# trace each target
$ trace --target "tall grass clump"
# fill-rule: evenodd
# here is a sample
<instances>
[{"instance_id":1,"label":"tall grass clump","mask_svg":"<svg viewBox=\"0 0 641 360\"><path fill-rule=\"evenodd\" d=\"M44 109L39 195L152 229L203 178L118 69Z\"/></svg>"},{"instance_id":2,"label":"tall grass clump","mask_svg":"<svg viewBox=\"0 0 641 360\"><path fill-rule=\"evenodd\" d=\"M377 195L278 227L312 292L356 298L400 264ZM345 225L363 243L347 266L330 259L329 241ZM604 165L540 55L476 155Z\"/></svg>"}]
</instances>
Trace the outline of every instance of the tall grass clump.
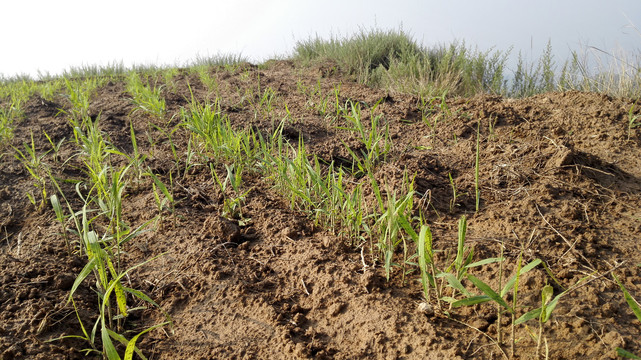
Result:
<instances>
[{"instance_id":1,"label":"tall grass clump","mask_svg":"<svg viewBox=\"0 0 641 360\"><path fill-rule=\"evenodd\" d=\"M567 61L564 65L558 79L558 90L575 90L596 92L618 97L628 97L638 99L641 95L641 55L617 51L607 51L594 47L588 47L579 51L573 51L571 60Z\"/></svg>"},{"instance_id":2,"label":"tall grass clump","mask_svg":"<svg viewBox=\"0 0 641 360\"><path fill-rule=\"evenodd\" d=\"M225 53L220 53L213 55L199 55L192 61L187 64L188 67L199 67L203 66L208 67L219 66L223 67L228 66L233 66L248 62L249 59L241 54Z\"/></svg>"},{"instance_id":3,"label":"tall grass clump","mask_svg":"<svg viewBox=\"0 0 641 360\"><path fill-rule=\"evenodd\" d=\"M550 41L548 41L545 49L540 57L538 62L532 63L527 63L524 59L522 53L519 53L517 66L514 72L514 76L511 82L510 96L517 97L522 97L531 96L538 93L553 91L557 88L556 75L556 66Z\"/></svg>"},{"instance_id":4,"label":"tall grass clump","mask_svg":"<svg viewBox=\"0 0 641 360\"><path fill-rule=\"evenodd\" d=\"M352 76L360 83L393 91L415 94L423 97L448 96L470 96L480 93L490 93L519 98L545 92L575 90L597 92L619 97L629 97L638 98L641 94L641 58L634 54L604 51L595 47L589 47L582 52L573 51L571 59L559 65L553 54L550 40L537 60L529 61L520 52L513 69L508 64L512 48L502 51L491 49L483 51L469 46L462 42L426 47L415 42L410 35L401 30L384 30L376 29L363 30L350 36L342 37L333 36L328 39L314 37L296 42L292 58L304 64L329 61L335 63L342 72Z\"/></svg>"},{"instance_id":5,"label":"tall grass clump","mask_svg":"<svg viewBox=\"0 0 641 360\"><path fill-rule=\"evenodd\" d=\"M374 29L369 31L363 30L353 36L344 38L331 37L328 41L318 37L298 42L294 50L294 59L307 63L313 61L335 61L341 70L355 77L358 82L395 91L408 92L430 96L436 96L446 92L452 95L470 95L482 91L502 93L506 90L503 74L507 53L491 50L484 52L468 49L464 43L428 49L416 43L408 34L401 30L384 31L379 29Z\"/></svg>"}]
</instances>

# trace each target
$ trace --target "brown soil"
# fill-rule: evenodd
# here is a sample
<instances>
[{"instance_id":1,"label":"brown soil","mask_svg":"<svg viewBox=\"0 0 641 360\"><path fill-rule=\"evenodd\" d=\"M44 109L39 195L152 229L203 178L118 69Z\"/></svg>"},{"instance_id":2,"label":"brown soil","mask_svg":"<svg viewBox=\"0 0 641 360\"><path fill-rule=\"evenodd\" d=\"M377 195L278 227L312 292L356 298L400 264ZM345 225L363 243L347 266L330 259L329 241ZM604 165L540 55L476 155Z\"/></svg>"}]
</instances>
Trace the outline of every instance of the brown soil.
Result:
<instances>
[{"instance_id":1,"label":"brown soil","mask_svg":"<svg viewBox=\"0 0 641 360\"><path fill-rule=\"evenodd\" d=\"M501 243L505 244L506 273L512 274L520 253L526 261L542 258L558 283L540 266L520 279L518 316L540 304L540 290L549 282L557 293L586 277L593 280L564 296L543 331L551 359L616 358L616 346L641 355L640 326L608 271L614 271L634 297L641 299L641 132L633 129L628 140L628 111L634 102L592 93L549 93L518 100L489 96L448 100L449 116L439 111L429 117L435 128L422 121L418 98L367 88L333 72L332 64L302 69L285 60L258 67L246 65L234 70L213 69L222 107L236 127L267 129L285 116L285 103L295 121L287 124L284 133L295 144L302 135L310 152L326 160L349 158L343 144L356 145L355 138L318 114L297 87L321 85L324 95L341 83L341 102L348 99L373 104L383 98L380 108L389 124L394 146L392 154L377 170L377 175L393 187L405 171L416 176L417 204L422 207L435 239L435 249L456 249L458 218L468 215L468 244L476 249L474 261L499 256ZM184 70L176 78L176 86L163 88L169 113L162 121L136 110L122 82L113 80L100 88L92 99L91 115L101 117L100 126L117 148L131 153L129 122L133 121L141 151L150 155L145 163L168 182L168 173L174 172L177 217L165 212L161 225L127 243L126 260L131 265L164 253L161 257L133 272L127 281L150 296L174 319L174 329L156 330L144 336L139 345L149 359L403 358L407 359L502 358L501 350L483 334L496 338L498 321L495 307L489 303L449 311L451 316L418 310L423 298L418 272L402 276L402 267L394 267L391 281L387 282L380 261L374 262L370 245L339 238L313 224L273 189L268 179L245 176L244 183L249 192L242 212L248 224L221 218L222 198L204 165L177 176L168 138L148 124L169 128L177 124L180 108L188 106L189 88L199 100L216 98L195 76ZM69 254L51 207L37 211L24 196L35 188L29 174L6 147L0 161L0 358L82 358L88 344L80 340L47 340L81 332L72 306L65 301L85 258ZM17 124L13 146L20 147L32 137L41 154L51 149L43 130L56 142L73 137L67 118L57 110L70 108L62 94L51 103L35 96L26 104L25 117ZM148 180L129 186L124 206L127 221L135 227L159 214ZM65 141L56 159L51 152L43 158L58 179L79 179L83 177L73 144ZM278 94L273 117L255 116L253 108L241 101L246 89L258 88L270 87ZM93 281L88 279L74 297L81 317L91 327L97 313ZM538 333L537 321L516 326L516 359L535 358L536 344L527 331ZM164 320L158 309L133 312L127 322L133 331ZM474 179L477 124L480 120L480 211L475 212ZM475 268L473 274L498 288L500 267L496 264ZM181 155L186 152L188 137L185 129L179 129L172 139ZM509 356L510 318L501 317L505 351ZM460 195L451 209L450 173ZM65 184L63 190L74 193L73 184Z\"/></svg>"}]
</instances>

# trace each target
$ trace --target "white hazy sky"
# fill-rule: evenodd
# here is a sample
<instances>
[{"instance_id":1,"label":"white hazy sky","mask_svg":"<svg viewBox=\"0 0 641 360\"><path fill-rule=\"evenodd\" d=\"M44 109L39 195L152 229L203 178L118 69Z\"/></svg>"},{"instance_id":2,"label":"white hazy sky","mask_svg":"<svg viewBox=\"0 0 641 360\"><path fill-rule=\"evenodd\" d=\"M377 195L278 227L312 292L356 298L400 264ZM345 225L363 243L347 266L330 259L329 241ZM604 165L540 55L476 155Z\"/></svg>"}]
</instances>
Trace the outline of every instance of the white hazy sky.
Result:
<instances>
[{"instance_id":1,"label":"white hazy sky","mask_svg":"<svg viewBox=\"0 0 641 360\"><path fill-rule=\"evenodd\" d=\"M240 53L255 62L290 53L296 41L317 35L328 38L331 34L343 36L375 26L384 29L402 28L424 45L446 44L458 39L484 50L494 47L503 51L514 45L513 56L521 49L526 56L537 56L550 38L557 60L565 60L569 49L579 50L589 45L610 51L620 49L638 55L641 48L641 0L467 0L439 1L425 0L371 1L327 0L319 1L297 0L178 1L118 0L107 1L87 0L4 0L0 11L0 74L11 76L18 74L36 75L38 70L55 74L72 66L101 65L116 61L128 64L182 64L197 57L220 53Z\"/></svg>"}]
</instances>

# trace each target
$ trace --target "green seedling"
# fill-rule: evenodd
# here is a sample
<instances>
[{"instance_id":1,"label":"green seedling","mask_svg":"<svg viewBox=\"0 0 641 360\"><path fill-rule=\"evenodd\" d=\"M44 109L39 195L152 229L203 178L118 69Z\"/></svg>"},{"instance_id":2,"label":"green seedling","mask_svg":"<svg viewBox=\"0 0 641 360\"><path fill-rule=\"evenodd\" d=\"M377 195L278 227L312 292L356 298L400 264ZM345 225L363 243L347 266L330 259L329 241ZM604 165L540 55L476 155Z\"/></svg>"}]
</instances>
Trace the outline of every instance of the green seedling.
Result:
<instances>
[{"instance_id":1,"label":"green seedling","mask_svg":"<svg viewBox=\"0 0 641 360\"><path fill-rule=\"evenodd\" d=\"M83 81L72 81L65 77L65 84L67 92L65 95L71 104L71 109L68 111L60 110L66 113L72 118L74 122L79 123L81 120L89 117L90 98L95 90L99 85L98 79L92 78L88 78Z\"/></svg>"},{"instance_id":2,"label":"green seedling","mask_svg":"<svg viewBox=\"0 0 641 360\"><path fill-rule=\"evenodd\" d=\"M219 90L218 80L213 76L211 74L209 70L209 66L199 66L195 68L200 80L205 86L208 90L210 94L218 94Z\"/></svg>"},{"instance_id":3,"label":"green seedling","mask_svg":"<svg viewBox=\"0 0 641 360\"><path fill-rule=\"evenodd\" d=\"M253 130L238 130L233 129L228 116L223 114L218 103L203 105L193 99L190 111L182 109L181 114L182 121L181 126L185 127L193 133L198 142L196 151L205 155L207 159L214 159L218 162L222 162L242 164L249 166L255 166L257 156L261 147L259 138Z\"/></svg>"},{"instance_id":4,"label":"green seedling","mask_svg":"<svg viewBox=\"0 0 641 360\"><path fill-rule=\"evenodd\" d=\"M62 206L56 194L50 196L50 201L58 222L61 224L62 229L62 233L68 253L71 257L72 251L70 241L66 229L66 217L62 208Z\"/></svg>"},{"instance_id":5,"label":"green seedling","mask_svg":"<svg viewBox=\"0 0 641 360\"><path fill-rule=\"evenodd\" d=\"M488 138L494 140L496 139L495 131L495 127L497 122L497 118L491 115L488 121L488 128L489 134Z\"/></svg>"},{"instance_id":6,"label":"green seedling","mask_svg":"<svg viewBox=\"0 0 641 360\"><path fill-rule=\"evenodd\" d=\"M153 182L152 186L157 206L161 217L160 220L162 220L162 213L168 201L169 205L169 209L173 215L174 219L174 227L176 226L176 222L175 201L173 195L173 177L170 171L170 183L172 191L170 191L160 179L157 175L150 171L143 174L152 178ZM159 189L164 198L161 199L160 195L158 192Z\"/></svg>"},{"instance_id":7,"label":"green seedling","mask_svg":"<svg viewBox=\"0 0 641 360\"><path fill-rule=\"evenodd\" d=\"M54 161L57 162L58 160L58 154L60 149L66 138L61 139L56 145L49 135L43 129L43 132L45 136L50 144L52 148Z\"/></svg>"},{"instance_id":8,"label":"green seedling","mask_svg":"<svg viewBox=\"0 0 641 360\"><path fill-rule=\"evenodd\" d=\"M246 223L247 219L244 219L242 212L242 206L248 193L252 190L250 189L241 194L240 189L242 183L242 175L243 169L241 168L236 169L234 165L229 165L225 164L227 175L222 181L216 172L213 164L210 164L210 170L213 179L218 186L223 197L223 211L222 216L228 218L240 220ZM235 196L227 196L227 190L229 184L231 186Z\"/></svg>"},{"instance_id":9,"label":"green seedling","mask_svg":"<svg viewBox=\"0 0 641 360\"><path fill-rule=\"evenodd\" d=\"M143 172L142 170L144 162L148 156L140 154L136 137L133 124L133 121L130 121L130 133L132 145L133 152L132 156L125 155L129 161L133 168L135 172L138 179L142 176Z\"/></svg>"},{"instance_id":10,"label":"green seedling","mask_svg":"<svg viewBox=\"0 0 641 360\"><path fill-rule=\"evenodd\" d=\"M432 235L429 226L423 225L418 236L418 253L419 267L421 275L421 281L423 288L425 300L429 301L431 297L429 289L433 288L435 292L435 296L437 300L438 307L441 308L440 300L441 296L440 289L437 285L435 280L437 272L434 260L434 255L432 239Z\"/></svg>"},{"instance_id":11,"label":"green seedling","mask_svg":"<svg viewBox=\"0 0 641 360\"><path fill-rule=\"evenodd\" d=\"M87 262L76 278L69 294L67 302L72 303L78 319L82 335L65 335L48 341L53 341L71 338L78 338L87 341L92 348L83 350L85 355L94 354L100 354L110 360L121 359L112 341L113 340L123 343L126 347L124 359L132 359L134 351L141 358L145 358L141 351L135 345L141 335L151 330L171 323L171 319L166 313L167 321L147 328L128 341L123 335L124 331L124 321L130 312L141 307L132 309L127 306L127 297L133 297L136 301L153 306L160 309L159 305L141 291L125 286L122 279L127 276L135 269L155 259L151 259L130 267L124 271L120 270L120 255L122 246L138 235L145 231L146 227L153 219L133 230L125 232L120 231L118 226L114 227L106 227L107 231L101 236L93 229L93 223L103 216L110 219L118 214L92 210L87 208L89 198L82 195L79 182L76 187L78 194L85 202L82 211L74 212L69 202L65 200L71 218L75 224L75 230L70 231L79 238L80 254L84 253L87 258ZM99 313L92 328L88 331L81 318L74 300L74 294L91 273L95 279ZM57 196L52 198L52 204L58 218L64 218ZM56 181L51 178L58 191L62 191ZM96 339L99 331L101 349ZM121 196L113 201L121 202Z\"/></svg>"},{"instance_id":12,"label":"green seedling","mask_svg":"<svg viewBox=\"0 0 641 360\"><path fill-rule=\"evenodd\" d=\"M392 143L387 122L384 127L380 130L380 123L382 118L382 114L374 115L376 109L382 100L381 98L370 110L370 125L367 129L362 121L361 108L360 103L350 102L351 113L344 117L347 122L350 126L346 127L339 127L339 129L346 130L356 133L365 148L358 153L343 143L352 157L356 168L352 170L357 177L371 173L380 161L385 161L387 154L391 151Z\"/></svg>"},{"instance_id":13,"label":"green seedling","mask_svg":"<svg viewBox=\"0 0 641 360\"><path fill-rule=\"evenodd\" d=\"M177 93L177 85L175 80L175 76L179 74L179 70L176 68L167 68L162 72L162 76L166 87L173 93Z\"/></svg>"},{"instance_id":14,"label":"green seedling","mask_svg":"<svg viewBox=\"0 0 641 360\"><path fill-rule=\"evenodd\" d=\"M457 200L461 195L457 193L457 190L453 179L450 172L448 175L453 194L452 200L450 200L450 212L452 213L454 209L454 208L457 204Z\"/></svg>"},{"instance_id":15,"label":"green seedling","mask_svg":"<svg viewBox=\"0 0 641 360\"><path fill-rule=\"evenodd\" d=\"M162 86L156 86L144 85L138 74L135 72L131 72L127 79L127 91L133 96L132 101L137 107L137 109L133 111L141 110L154 116L161 118L164 116L166 109L165 100L162 96Z\"/></svg>"},{"instance_id":16,"label":"green seedling","mask_svg":"<svg viewBox=\"0 0 641 360\"><path fill-rule=\"evenodd\" d=\"M537 341L537 359L541 358L541 348L543 336L543 329L544 325L550 318L552 313L558 304L558 302L565 293L564 291L553 298L553 288L549 285L545 285L541 291L541 307L533 310L525 314L515 321L516 326L517 325L532 319L537 319L539 323L539 328L538 335L534 335L530 330L530 335ZM545 358L548 358L547 353L547 341L545 341L546 345L546 354Z\"/></svg>"},{"instance_id":17,"label":"green seedling","mask_svg":"<svg viewBox=\"0 0 641 360\"><path fill-rule=\"evenodd\" d=\"M44 204L47 198L46 185L46 179L48 171L49 171L47 165L42 161L48 152L40 155L37 154L33 137L33 133L31 133L31 144L29 145L25 143L23 145L25 151L23 152L17 148L14 148L15 152L14 157L20 161L27 170L34 181L33 185L36 187L41 196L40 204L36 205L37 200L35 198L31 193L27 193L27 196L32 204L40 209Z\"/></svg>"},{"instance_id":18,"label":"green seedling","mask_svg":"<svg viewBox=\"0 0 641 360\"><path fill-rule=\"evenodd\" d=\"M441 96L431 97L420 96L420 109L422 121L430 126L434 131L438 123L442 119L447 119L452 115L450 110L446 102L446 98L447 92L444 92ZM431 120L432 116L434 118Z\"/></svg>"},{"instance_id":19,"label":"green seedling","mask_svg":"<svg viewBox=\"0 0 641 360\"><path fill-rule=\"evenodd\" d=\"M13 122L22 116L22 112L21 105L22 101L18 98L12 98L10 102L6 105L0 108L0 146L7 143L13 136Z\"/></svg>"},{"instance_id":20,"label":"green seedling","mask_svg":"<svg viewBox=\"0 0 641 360\"><path fill-rule=\"evenodd\" d=\"M639 322L641 322L641 308L638 301L634 298L631 295L621 282L616 275L612 274L614 279L621 289L624 295L624 298L632 311L634 315L635 315ZM634 359L641 359L640 357L624 349L617 347L616 350L618 355L625 358Z\"/></svg>"}]
</instances>

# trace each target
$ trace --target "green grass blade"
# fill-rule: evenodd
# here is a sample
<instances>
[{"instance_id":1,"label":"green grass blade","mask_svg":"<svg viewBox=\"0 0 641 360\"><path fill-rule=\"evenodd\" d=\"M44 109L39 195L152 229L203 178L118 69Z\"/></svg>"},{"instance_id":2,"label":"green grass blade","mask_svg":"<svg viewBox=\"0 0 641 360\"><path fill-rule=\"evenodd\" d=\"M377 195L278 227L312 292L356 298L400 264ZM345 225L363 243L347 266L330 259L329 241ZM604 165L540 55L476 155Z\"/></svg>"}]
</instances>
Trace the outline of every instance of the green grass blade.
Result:
<instances>
[{"instance_id":1,"label":"green grass blade","mask_svg":"<svg viewBox=\"0 0 641 360\"><path fill-rule=\"evenodd\" d=\"M84 267L76 278L72 287L70 291L67 303L74 301L72 299L73 295L77 289L84 280L92 271L95 268L96 264L96 259L94 258L89 261Z\"/></svg>"},{"instance_id":2,"label":"green grass blade","mask_svg":"<svg viewBox=\"0 0 641 360\"><path fill-rule=\"evenodd\" d=\"M421 276L422 283L425 297L428 299L429 291L429 284L427 274L426 243L429 242L431 243L431 232L428 226L424 225L421 228L420 233L418 237L418 258L420 268Z\"/></svg>"},{"instance_id":3,"label":"green grass blade","mask_svg":"<svg viewBox=\"0 0 641 360\"><path fill-rule=\"evenodd\" d=\"M489 258L485 259L466 265L466 268L471 268L484 265L500 262L504 261L506 259L504 258Z\"/></svg>"},{"instance_id":4,"label":"green grass blade","mask_svg":"<svg viewBox=\"0 0 641 360\"><path fill-rule=\"evenodd\" d=\"M503 288L500 294L502 298L504 296L513 288L517 278L517 274L514 274L508 281ZM538 259L533 260L533 261L522 267L518 274L520 276L527 272L531 270L538 265L542 263L542 260Z\"/></svg>"},{"instance_id":5,"label":"green grass blade","mask_svg":"<svg viewBox=\"0 0 641 360\"><path fill-rule=\"evenodd\" d=\"M121 315L125 317L128 315L127 310L126 298L124 290L122 285L120 281L112 280L112 282L115 282L114 287L114 293L115 291L117 305ZM117 273L111 260L108 257L107 262L108 266L113 277L117 277Z\"/></svg>"},{"instance_id":6,"label":"green grass blade","mask_svg":"<svg viewBox=\"0 0 641 360\"><path fill-rule=\"evenodd\" d=\"M516 325L526 322L533 319L537 319L540 317L542 309L541 308L537 308L526 313L517 319L514 323Z\"/></svg>"},{"instance_id":7,"label":"green grass blade","mask_svg":"<svg viewBox=\"0 0 641 360\"><path fill-rule=\"evenodd\" d=\"M468 298L473 296L470 292L465 289L462 284L457 277L450 273L445 273L443 276L448 282L451 287L461 292L464 296L468 297Z\"/></svg>"},{"instance_id":8,"label":"green grass blade","mask_svg":"<svg viewBox=\"0 0 641 360\"><path fill-rule=\"evenodd\" d=\"M472 275L467 275L468 279L479 289L493 300L506 309L510 312L513 312L513 309L507 304L503 298L482 281L476 277Z\"/></svg>"},{"instance_id":9,"label":"green grass blade","mask_svg":"<svg viewBox=\"0 0 641 360\"><path fill-rule=\"evenodd\" d=\"M637 302L630 294L624 286L614 274L613 275L613 276L615 280L623 292L624 293L624 297L629 306L639 321L641 322L641 308L640 308L638 303Z\"/></svg>"},{"instance_id":10,"label":"green grass blade","mask_svg":"<svg viewBox=\"0 0 641 360\"><path fill-rule=\"evenodd\" d=\"M630 308L639 321L641 321L641 308L639 308L639 304L637 302L623 285L619 279L616 275L612 274L612 276L619 286L623 292L623 296L630 307Z\"/></svg>"},{"instance_id":11,"label":"green grass blade","mask_svg":"<svg viewBox=\"0 0 641 360\"><path fill-rule=\"evenodd\" d=\"M628 351L618 347L616 349L617 354L622 357L625 358L639 360L641 360L641 357L638 356Z\"/></svg>"},{"instance_id":12,"label":"green grass blade","mask_svg":"<svg viewBox=\"0 0 641 360\"><path fill-rule=\"evenodd\" d=\"M545 310L545 316L542 320L544 323L548 321L552 313L558 304L558 303L560 299L565 293L566 292L561 292L563 293L558 294L550 303L546 305Z\"/></svg>"},{"instance_id":13,"label":"green grass blade","mask_svg":"<svg viewBox=\"0 0 641 360\"><path fill-rule=\"evenodd\" d=\"M156 185L170 202L173 202L173 198L172 196L162 181L154 174L150 172L144 174L152 177L153 180Z\"/></svg>"},{"instance_id":14,"label":"green grass blade","mask_svg":"<svg viewBox=\"0 0 641 360\"><path fill-rule=\"evenodd\" d=\"M101 325L101 337L103 344L103 350L106 355L108 360L121 360L121 359L111 340L111 338L108 329L106 328L104 316L104 308L103 311Z\"/></svg>"},{"instance_id":15,"label":"green grass blade","mask_svg":"<svg viewBox=\"0 0 641 360\"><path fill-rule=\"evenodd\" d=\"M128 343L125 351L124 360L133 360L133 356L134 350L142 360L148 360L142 353L135 345L139 337L150 331L168 324L168 322L160 323L143 330L132 338Z\"/></svg>"},{"instance_id":16,"label":"green grass blade","mask_svg":"<svg viewBox=\"0 0 641 360\"><path fill-rule=\"evenodd\" d=\"M487 302L492 300L493 299L488 296L484 295L477 295L479 296L474 296L453 302L451 305L454 308L473 305Z\"/></svg>"}]
</instances>

